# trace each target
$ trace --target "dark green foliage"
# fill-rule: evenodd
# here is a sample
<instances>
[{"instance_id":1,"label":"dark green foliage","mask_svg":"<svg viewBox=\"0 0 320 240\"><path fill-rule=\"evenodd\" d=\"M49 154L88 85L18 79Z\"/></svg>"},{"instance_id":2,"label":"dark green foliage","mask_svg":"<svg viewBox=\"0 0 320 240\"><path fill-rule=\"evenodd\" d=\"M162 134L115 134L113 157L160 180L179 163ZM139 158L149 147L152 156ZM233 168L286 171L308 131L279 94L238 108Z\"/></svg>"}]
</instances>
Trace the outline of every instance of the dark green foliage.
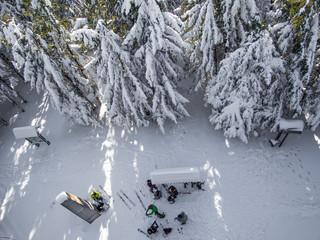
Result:
<instances>
[{"instance_id":1,"label":"dark green foliage","mask_svg":"<svg viewBox=\"0 0 320 240\"><path fill-rule=\"evenodd\" d=\"M114 35L119 48L118 56L123 51L131 57L121 56L127 61L138 52L140 57L135 64L141 67L133 73L142 76L138 79L144 78L143 68L146 58L141 52L141 46L148 48L151 43L155 46L158 41L152 42L148 32L156 26L140 15L139 7L132 2L126 12L122 11L124 0L9 0L0 2L0 34L1 40L0 51L5 52L12 63L11 70L15 78L24 79L31 82L32 87L43 90L54 90L60 102L57 108L63 109L67 106L86 113L88 118L82 121L86 123L95 122L94 110L100 103L97 79L84 67L96 56L102 40L98 32L92 40L91 46L81 37L76 39L71 37L79 18L87 19L81 26L76 29L96 31L100 23ZM203 73L199 79L205 87L207 82L219 72L220 63L245 45L249 48L247 40L249 35L255 42L266 32L271 35L272 44L284 62L286 71L276 92L271 93L279 104L275 107L280 115L291 115L292 112L301 117L310 115L309 125L314 128L319 125L319 101L315 96L320 93L319 72L320 61L319 52L319 33L315 30L319 25L319 0L282 0L272 1L256 0L257 9L253 2L232 0L229 6L226 0L158 0L150 3L157 3L162 13L169 12L178 16L185 22L184 29L181 22L177 23L177 34L181 34L194 48L191 58L194 64L191 69L202 69ZM132 37L132 42L123 44L135 24L145 33L138 38ZM208 18L209 14L201 13L200 9L210 3L215 13ZM178 57L169 53L161 58L160 68L171 59ZM50 59L50 66L55 69L60 77L59 81L46 69L48 63ZM159 59L165 48L161 47L155 54L155 59ZM172 36L163 34L165 38L174 42ZM5 35L4 30L9 31L14 31L11 36ZM204 23L207 18L212 20L212 25ZM184 75L179 72L172 82ZM254 71L256 75L260 70L261 66L257 66ZM180 54L192 52L191 47ZM272 83L279 78L270 77ZM127 63L122 63L122 68L128 67ZM210 46L205 47L205 43L210 42ZM268 102L260 101L267 106ZM13 56L21 58L15 60ZM47 81L45 86L43 78ZM70 96L71 91L75 96ZM167 31L174 27L170 26Z\"/></svg>"}]
</instances>

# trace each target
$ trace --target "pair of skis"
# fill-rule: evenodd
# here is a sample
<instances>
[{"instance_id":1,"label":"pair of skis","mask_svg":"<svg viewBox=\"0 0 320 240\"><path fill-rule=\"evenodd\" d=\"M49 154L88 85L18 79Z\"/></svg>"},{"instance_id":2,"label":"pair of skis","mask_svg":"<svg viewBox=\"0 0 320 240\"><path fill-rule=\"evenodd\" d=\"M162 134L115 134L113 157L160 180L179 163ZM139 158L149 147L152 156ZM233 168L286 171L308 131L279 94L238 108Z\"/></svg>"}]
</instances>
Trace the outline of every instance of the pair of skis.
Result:
<instances>
[{"instance_id":1,"label":"pair of skis","mask_svg":"<svg viewBox=\"0 0 320 240\"><path fill-rule=\"evenodd\" d=\"M117 194L121 200L129 209L130 210L131 210L131 206L129 205L125 199L126 199L130 202L133 207L137 206L136 205L131 199L131 198L128 197L126 193L124 193L120 188L120 191L122 195L121 196L119 192L117 192Z\"/></svg>"},{"instance_id":2,"label":"pair of skis","mask_svg":"<svg viewBox=\"0 0 320 240\"><path fill-rule=\"evenodd\" d=\"M130 205L128 204L126 200L128 200L133 207L137 206L136 205L133 200L129 197L128 196L124 191L120 189L120 194L118 191L117 194L118 196L121 200L127 207L130 211L132 209ZM135 191L136 195L144 210L146 210L146 208L139 195L137 191ZM99 186L104 193L107 195L110 201L111 197L104 189L100 184ZM141 192L140 190L141 194L144 194Z\"/></svg>"},{"instance_id":3,"label":"pair of skis","mask_svg":"<svg viewBox=\"0 0 320 240\"><path fill-rule=\"evenodd\" d=\"M99 185L99 186L101 189L103 193L108 199L108 206L111 201L111 197L112 199L111 195L109 195L106 191L102 186L103 185Z\"/></svg>"},{"instance_id":4,"label":"pair of skis","mask_svg":"<svg viewBox=\"0 0 320 240\"><path fill-rule=\"evenodd\" d=\"M127 199L135 208L136 204L130 199L127 194L120 189L120 191L122 195L121 196L119 192L117 192L117 194L121 200L129 209L130 210L132 209L130 205L129 205L125 199ZM152 240L156 240L144 231L139 228L138 227L138 231L143 234L148 238ZM137 197L139 201L140 202L143 209L146 210L146 208L144 204L137 191L135 191ZM100 184L99 186L104 193L105 194L111 199L111 197L104 189ZM146 196L145 195L140 191L142 195Z\"/></svg>"},{"instance_id":5,"label":"pair of skis","mask_svg":"<svg viewBox=\"0 0 320 240\"><path fill-rule=\"evenodd\" d=\"M145 205L141 199L137 191L135 191L136 195L138 199L141 204L141 205L143 208L145 212L146 210L147 209ZM144 194L141 192L140 190L141 194Z\"/></svg>"},{"instance_id":6,"label":"pair of skis","mask_svg":"<svg viewBox=\"0 0 320 240\"><path fill-rule=\"evenodd\" d=\"M130 199L127 194L120 189L120 191L122 195L121 196L119 192L117 192L117 194L123 203L131 210L131 206L129 205L125 199L127 199L135 208L136 204ZM143 234L148 238L152 240L156 240L144 231L139 228L138 227L138 231ZM140 202L143 209L146 210L146 208L144 204L137 191L135 191L137 197L139 201ZM111 199L111 197L104 189L100 184L99 186L106 195ZM140 191L142 195L146 196L145 195Z\"/></svg>"},{"instance_id":7,"label":"pair of skis","mask_svg":"<svg viewBox=\"0 0 320 240\"><path fill-rule=\"evenodd\" d=\"M98 186L101 188L103 197L103 202L107 207L101 212L106 212L110 207L111 197L105 190L101 185ZM93 189L97 191L97 190L93 188ZM101 192L100 193L101 195Z\"/></svg>"}]
</instances>

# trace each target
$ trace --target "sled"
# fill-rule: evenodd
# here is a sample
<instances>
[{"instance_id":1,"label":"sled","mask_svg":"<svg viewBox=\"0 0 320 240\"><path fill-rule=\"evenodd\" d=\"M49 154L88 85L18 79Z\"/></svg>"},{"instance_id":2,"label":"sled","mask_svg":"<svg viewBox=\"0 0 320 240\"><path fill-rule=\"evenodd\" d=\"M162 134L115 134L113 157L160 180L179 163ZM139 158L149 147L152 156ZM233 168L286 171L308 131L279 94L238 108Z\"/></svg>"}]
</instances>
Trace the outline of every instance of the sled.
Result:
<instances>
[{"instance_id":1,"label":"sled","mask_svg":"<svg viewBox=\"0 0 320 240\"><path fill-rule=\"evenodd\" d=\"M64 207L79 217L91 224L94 220L101 216L101 212L97 211L96 207L91 203L81 198L66 192L61 192L56 198L56 202L57 202Z\"/></svg>"}]
</instances>

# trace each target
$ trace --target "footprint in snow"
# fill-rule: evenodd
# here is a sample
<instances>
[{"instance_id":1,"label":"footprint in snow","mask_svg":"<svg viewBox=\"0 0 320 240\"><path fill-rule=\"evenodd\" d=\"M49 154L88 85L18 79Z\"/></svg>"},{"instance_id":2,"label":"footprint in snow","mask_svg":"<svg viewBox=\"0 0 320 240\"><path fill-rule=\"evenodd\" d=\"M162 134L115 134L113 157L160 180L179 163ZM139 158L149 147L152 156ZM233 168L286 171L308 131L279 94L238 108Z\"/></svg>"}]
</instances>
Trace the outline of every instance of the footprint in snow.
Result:
<instances>
[{"instance_id":1,"label":"footprint in snow","mask_svg":"<svg viewBox=\"0 0 320 240\"><path fill-rule=\"evenodd\" d=\"M299 177L302 179L303 178L301 174L299 174Z\"/></svg>"},{"instance_id":2,"label":"footprint in snow","mask_svg":"<svg viewBox=\"0 0 320 240\"><path fill-rule=\"evenodd\" d=\"M307 176L306 179L309 183L310 181L310 180Z\"/></svg>"},{"instance_id":3,"label":"footprint in snow","mask_svg":"<svg viewBox=\"0 0 320 240\"><path fill-rule=\"evenodd\" d=\"M301 164L300 165L300 166L303 170L303 165Z\"/></svg>"},{"instance_id":4,"label":"footprint in snow","mask_svg":"<svg viewBox=\"0 0 320 240\"><path fill-rule=\"evenodd\" d=\"M292 169L292 172L295 173L296 173L295 169Z\"/></svg>"},{"instance_id":5,"label":"footprint in snow","mask_svg":"<svg viewBox=\"0 0 320 240\"><path fill-rule=\"evenodd\" d=\"M308 174L311 175L311 173L312 172L308 171Z\"/></svg>"}]
</instances>

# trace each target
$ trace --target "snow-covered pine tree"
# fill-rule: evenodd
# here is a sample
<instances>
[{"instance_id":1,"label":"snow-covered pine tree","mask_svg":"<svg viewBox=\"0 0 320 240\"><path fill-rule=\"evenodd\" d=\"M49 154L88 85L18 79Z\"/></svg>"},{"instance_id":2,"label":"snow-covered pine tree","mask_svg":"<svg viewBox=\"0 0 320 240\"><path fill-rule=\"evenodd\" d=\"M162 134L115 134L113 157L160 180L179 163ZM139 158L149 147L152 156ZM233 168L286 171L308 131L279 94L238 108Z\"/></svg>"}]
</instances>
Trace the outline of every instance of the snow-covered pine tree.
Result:
<instances>
[{"instance_id":1,"label":"snow-covered pine tree","mask_svg":"<svg viewBox=\"0 0 320 240\"><path fill-rule=\"evenodd\" d=\"M227 52L235 50L246 38L246 33L254 28L256 24L260 24L261 21L259 11L256 5L255 0L245 0L247 1L239 0L222 0L217 6L220 12L219 14L222 14L223 28L221 29L223 33L225 41L226 51Z\"/></svg>"},{"instance_id":2,"label":"snow-covered pine tree","mask_svg":"<svg viewBox=\"0 0 320 240\"><path fill-rule=\"evenodd\" d=\"M315 131L319 126L320 124L320 76L320 48L319 44L317 48L316 58L316 62L313 73L312 78L312 83L310 84L310 88L307 94L308 94L309 99L308 104L309 107L308 112L306 115L307 119L307 123L311 128L311 129Z\"/></svg>"},{"instance_id":3,"label":"snow-covered pine tree","mask_svg":"<svg viewBox=\"0 0 320 240\"><path fill-rule=\"evenodd\" d=\"M318 79L319 73L317 69L319 58L316 57L319 50L319 6L318 2L313 0L307 1L298 1L290 0L285 2L277 2L275 8L282 10L272 14L281 22L272 27L272 31L279 50L286 60L287 77L289 82L288 91L288 101L287 112L291 111L290 116L297 117L304 115L308 117L307 122L314 130L319 125L319 121L314 119L319 119L318 113L319 95L319 86Z\"/></svg>"},{"instance_id":4,"label":"snow-covered pine tree","mask_svg":"<svg viewBox=\"0 0 320 240\"><path fill-rule=\"evenodd\" d=\"M197 85L196 89L206 84L207 84L207 80L214 76L217 72L217 67L220 60L221 56L217 56L217 49L223 42L223 36L217 24L215 16L217 14L212 0L208 0L201 3L197 4L192 8L184 14L183 18L189 18L185 25L186 31L184 37L196 45L190 59L195 64L196 72Z\"/></svg>"},{"instance_id":5,"label":"snow-covered pine tree","mask_svg":"<svg viewBox=\"0 0 320 240\"><path fill-rule=\"evenodd\" d=\"M248 36L246 41L236 50L228 55L225 59L221 61L219 70L217 75L210 78L206 91L205 102L212 107L212 113L210 117L210 122L215 125L215 129L222 129L226 137L239 137L242 141L247 142L249 136L256 128L265 127L274 123L281 114L282 109L279 102L281 98L281 75L285 72L283 60L281 60L273 45L272 40L267 30L264 30L259 33L253 33Z\"/></svg>"},{"instance_id":6,"label":"snow-covered pine tree","mask_svg":"<svg viewBox=\"0 0 320 240\"><path fill-rule=\"evenodd\" d=\"M123 49L121 36L125 34L130 25L123 20L132 19L132 16L125 16L116 10L119 6L119 2L114 1L106 5L93 4L95 5L86 4L88 11L85 11L86 18L77 19L71 34L72 41L82 47L81 52L89 53L93 57L86 66L86 70L93 78L97 79L100 95L104 107L100 114L106 118L108 123L113 123L128 130L133 126L148 126L150 118L148 114L151 110L145 93L152 90L136 77L140 75L136 72L141 70L135 67L138 63L136 59L131 55L129 51ZM134 12L134 8L130 8L130 13ZM104 11L109 9L108 14Z\"/></svg>"},{"instance_id":7,"label":"snow-covered pine tree","mask_svg":"<svg viewBox=\"0 0 320 240\"><path fill-rule=\"evenodd\" d=\"M9 59L7 59L3 53L0 53L0 102L7 100L19 106L19 103L22 102L26 103L27 101L20 94L16 89L16 85L17 86L19 81L23 81L23 78L19 75L20 74L15 72L15 68L9 63L11 63Z\"/></svg>"},{"instance_id":8,"label":"snow-covered pine tree","mask_svg":"<svg viewBox=\"0 0 320 240\"><path fill-rule=\"evenodd\" d=\"M9 47L8 42L4 39L9 38L14 43L18 37L19 38L20 34L15 24L10 24L12 23L11 16L15 15L16 12L14 6L9 2L0 2L0 40L1 38L0 47L0 102L8 100L19 108L24 111L20 104L22 102L26 103L27 102L20 94L16 89L19 82L23 82L23 76L20 74L12 63L11 59L9 59L9 55L8 51ZM13 45L13 48L20 48L15 45Z\"/></svg>"},{"instance_id":9,"label":"snow-covered pine tree","mask_svg":"<svg viewBox=\"0 0 320 240\"><path fill-rule=\"evenodd\" d=\"M134 23L136 17L135 15L135 11L134 7L131 8L128 15L122 13L122 4L124 0L118 0L102 1L104 0L94 1L88 0L84 2L84 7L81 12L81 17L87 19L88 28L95 29L95 28L100 20L104 20L106 27L110 30L122 37L125 36L126 33Z\"/></svg>"},{"instance_id":10,"label":"snow-covered pine tree","mask_svg":"<svg viewBox=\"0 0 320 240\"><path fill-rule=\"evenodd\" d=\"M103 104L105 104L107 111L106 113L108 118L114 123L119 126L121 126L128 130L133 126L149 126L148 114L151 110L147 98L147 93L151 91L150 87L146 86L137 76L135 66L136 60L129 52L122 49L121 42L121 38L113 32L108 30L105 25L104 21L100 20L97 25L96 30L100 43L97 54L91 65L96 65L99 89L101 93Z\"/></svg>"},{"instance_id":11,"label":"snow-covered pine tree","mask_svg":"<svg viewBox=\"0 0 320 240\"><path fill-rule=\"evenodd\" d=\"M291 83L293 84L290 92L291 105L291 109L295 111L300 115L301 113L307 116L307 124L314 130L320 124L319 117L319 103L320 105L319 97L320 90L319 77L319 73L317 74L317 68L319 64L319 58L316 58L318 52L319 55L319 40L320 34L319 27L319 5L318 1L305 1L304 5L299 10L293 18L293 26L297 31L297 40L301 51L297 54L299 57L295 59L296 66L295 70L299 70L300 78L294 78L299 75L288 76ZM292 61L293 65L295 65Z\"/></svg>"},{"instance_id":12,"label":"snow-covered pine tree","mask_svg":"<svg viewBox=\"0 0 320 240\"><path fill-rule=\"evenodd\" d=\"M20 7L19 14L15 15L19 24L17 25L14 18L3 30L6 41L16 62L16 66L24 72L25 81L30 82L32 87L36 87L38 92L44 90L48 92L54 106L62 113L74 121L83 124L99 124L97 115L94 110L100 104L96 100L96 86L85 74L82 67L67 41L68 37L68 33L64 27L65 23L56 18L51 9L56 7L53 1L36 0L24 2ZM17 37L12 30L19 32L20 36Z\"/></svg>"},{"instance_id":13,"label":"snow-covered pine tree","mask_svg":"<svg viewBox=\"0 0 320 240\"><path fill-rule=\"evenodd\" d=\"M203 1L189 1L192 8L186 12L183 16L186 21L184 38L196 45L191 56L191 61L195 63L197 83L196 90L200 87L206 88L205 87L210 78L217 73L219 62L225 57L225 53L234 51L245 40L247 32L252 31L261 21L259 15L259 11L254 0L243 1L239 0L226 0L220 1L207 0Z\"/></svg>"},{"instance_id":14,"label":"snow-covered pine tree","mask_svg":"<svg viewBox=\"0 0 320 240\"><path fill-rule=\"evenodd\" d=\"M186 2L185 0L159 0L157 1L162 11L173 12L179 12L181 11L181 7L185 6Z\"/></svg>"},{"instance_id":15,"label":"snow-covered pine tree","mask_svg":"<svg viewBox=\"0 0 320 240\"><path fill-rule=\"evenodd\" d=\"M148 102L151 107L151 118L157 122L162 132L164 132L164 123L166 119L170 119L176 123L178 119L189 115L184 106L189 101L179 93L177 84L184 76L184 71L180 64L184 62L184 49L187 45L181 38L179 33L176 28L178 26L176 17L169 13L162 13L156 1L150 0L138 0L132 1L126 0L123 4L123 12L128 15L133 2L138 8L139 6L137 19L135 24L131 29L124 40L123 46L138 60L136 66L137 72L141 73L137 78L145 84L152 91L145 92Z\"/></svg>"}]
</instances>

